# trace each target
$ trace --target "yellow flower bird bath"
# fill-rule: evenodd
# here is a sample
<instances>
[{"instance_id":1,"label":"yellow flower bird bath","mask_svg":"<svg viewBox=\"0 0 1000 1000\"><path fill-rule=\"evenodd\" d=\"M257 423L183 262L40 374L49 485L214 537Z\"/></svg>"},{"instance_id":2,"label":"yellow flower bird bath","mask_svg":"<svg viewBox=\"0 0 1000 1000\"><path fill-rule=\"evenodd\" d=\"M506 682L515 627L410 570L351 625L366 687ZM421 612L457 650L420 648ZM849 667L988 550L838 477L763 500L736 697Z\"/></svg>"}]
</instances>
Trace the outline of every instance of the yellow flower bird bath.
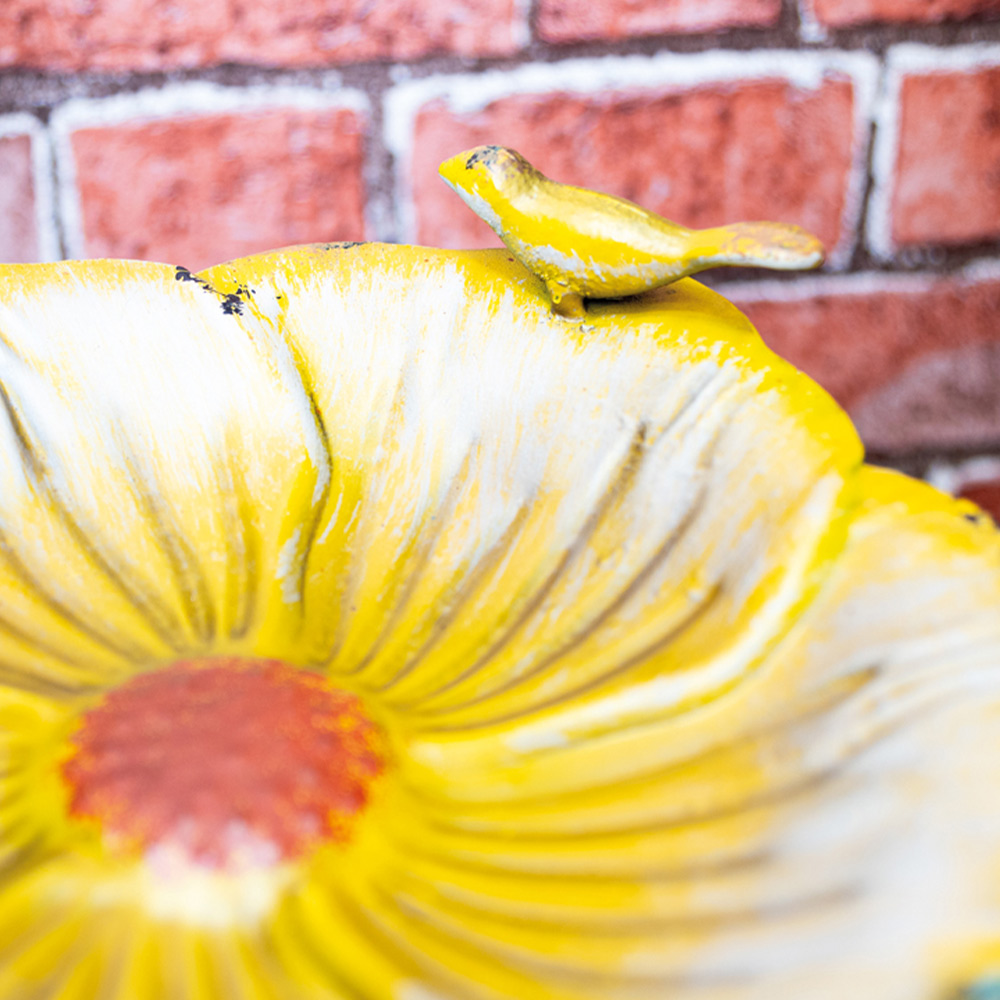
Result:
<instances>
[{"instance_id":1,"label":"yellow flower bird bath","mask_svg":"<svg viewBox=\"0 0 1000 1000\"><path fill-rule=\"evenodd\" d=\"M975 508L894 473L867 467L850 421L819 387L770 352L735 308L689 278L630 301L589 304L585 327L552 315L544 285L505 251L458 252L378 245L321 245L277 251L194 273L166 265L106 260L0 267L0 997L54 1000L799 1000L937 1000L1000 973L1000 534Z\"/></svg>"}]
</instances>

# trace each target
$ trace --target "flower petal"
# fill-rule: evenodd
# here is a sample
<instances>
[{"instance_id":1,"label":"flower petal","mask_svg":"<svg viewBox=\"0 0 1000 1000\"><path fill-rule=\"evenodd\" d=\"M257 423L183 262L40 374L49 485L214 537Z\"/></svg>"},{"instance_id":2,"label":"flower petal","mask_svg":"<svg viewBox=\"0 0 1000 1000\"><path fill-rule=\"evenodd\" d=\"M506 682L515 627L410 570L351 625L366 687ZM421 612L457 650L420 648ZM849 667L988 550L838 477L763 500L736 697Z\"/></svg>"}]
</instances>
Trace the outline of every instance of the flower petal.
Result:
<instances>
[{"instance_id":1,"label":"flower petal","mask_svg":"<svg viewBox=\"0 0 1000 1000\"><path fill-rule=\"evenodd\" d=\"M162 265L99 261L3 269L0 275L0 476L6 486L0 499L0 678L23 684L25 674L76 689L112 682L139 665L210 650L219 653L245 647L271 583L259 576L280 561L275 544L287 498L316 462L307 433L308 403L301 388L264 343L250 339L227 309L227 303L186 271Z\"/></svg>"},{"instance_id":2,"label":"flower petal","mask_svg":"<svg viewBox=\"0 0 1000 1000\"><path fill-rule=\"evenodd\" d=\"M477 732L420 737L408 750L423 765L406 775L413 799L410 821L393 832L395 860L370 874L410 936L436 933L451 944L441 963L481 960L480 977L497 957L557 995L569 976L580 978L579 996L636 996L660 989L674 996L928 997L942 995L986 973L1000 921L1000 887L994 877L1000 822L992 801L1000 770L1000 536L962 505L896 475L868 469L862 477L864 500L841 555L816 597L762 664L737 687L682 714L670 710L598 735L574 724L574 705ZM608 694L603 707L611 718L617 695Z\"/></svg>"},{"instance_id":3,"label":"flower petal","mask_svg":"<svg viewBox=\"0 0 1000 1000\"><path fill-rule=\"evenodd\" d=\"M329 483L302 497L290 524L316 526L287 539L301 570L310 659L367 690L413 725L434 729L478 727L594 690L627 689L642 679L675 675L677 705L733 683L780 634L840 546L861 446L843 414L820 390L766 350L739 312L692 281L626 307L601 311L582 330L549 314L533 280L502 251L463 253L371 246L329 250L305 248L223 265L203 275L223 293L242 288L251 307L241 322L270 321L307 378L329 454Z\"/></svg>"}]
</instances>

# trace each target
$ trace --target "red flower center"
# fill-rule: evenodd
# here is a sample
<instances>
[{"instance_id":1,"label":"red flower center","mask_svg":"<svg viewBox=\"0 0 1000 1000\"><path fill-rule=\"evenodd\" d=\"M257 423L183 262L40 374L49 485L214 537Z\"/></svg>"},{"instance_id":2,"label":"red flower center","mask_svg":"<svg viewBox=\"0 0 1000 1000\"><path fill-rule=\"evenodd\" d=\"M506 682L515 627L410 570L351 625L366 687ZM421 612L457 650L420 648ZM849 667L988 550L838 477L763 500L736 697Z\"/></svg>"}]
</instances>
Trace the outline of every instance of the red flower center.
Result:
<instances>
[{"instance_id":1,"label":"red flower center","mask_svg":"<svg viewBox=\"0 0 1000 1000\"><path fill-rule=\"evenodd\" d=\"M62 769L71 789L70 814L99 821L106 841L120 849L170 849L200 864L218 867L271 864L298 856L322 842L347 840L354 820L366 804L372 782L385 767L384 743L377 727L366 717L358 697L332 687L320 676L274 660L210 659L179 662L128 681L83 716L82 726L73 738L74 752Z\"/></svg>"}]
</instances>

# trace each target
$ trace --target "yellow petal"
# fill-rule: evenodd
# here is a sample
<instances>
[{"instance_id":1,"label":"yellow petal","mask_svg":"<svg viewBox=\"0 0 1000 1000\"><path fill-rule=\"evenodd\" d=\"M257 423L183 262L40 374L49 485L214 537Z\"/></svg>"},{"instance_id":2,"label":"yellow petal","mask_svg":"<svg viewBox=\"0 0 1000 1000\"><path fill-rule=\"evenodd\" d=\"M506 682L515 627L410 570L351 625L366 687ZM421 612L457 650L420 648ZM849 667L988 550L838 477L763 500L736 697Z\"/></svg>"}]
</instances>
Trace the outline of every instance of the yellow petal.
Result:
<instances>
[{"instance_id":1,"label":"yellow petal","mask_svg":"<svg viewBox=\"0 0 1000 1000\"><path fill-rule=\"evenodd\" d=\"M412 757L424 765L409 780L420 821L395 830L396 861L372 877L414 925L439 925L465 961L504 952L506 963L556 992L567 970L603 978L603 996L641 996L643 987L675 996L934 997L989 973L1000 929L1000 819L994 805L1000 753L1000 535L965 505L890 473L867 469L860 479L864 498L840 556L812 602L755 672L727 694L680 715L667 711L610 733L567 732L574 706L483 731L416 743Z\"/></svg>"},{"instance_id":2,"label":"yellow petal","mask_svg":"<svg viewBox=\"0 0 1000 1000\"><path fill-rule=\"evenodd\" d=\"M475 726L568 697L589 686L633 686L643 675L685 675L677 705L730 685L773 641L843 539L842 517L854 502L849 475L860 460L860 444L845 417L823 393L768 351L734 308L691 281L622 310L607 309L582 331L550 316L534 280L501 251L465 254L367 245L346 250L301 249L224 265L203 275L223 293L245 288L248 324L268 319L308 377L329 452L328 484L303 490L284 535L301 565L309 657L375 694L412 724L436 729ZM704 673L698 665L725 647L729 666Z\"/></svg>"},{"instance_id":3,"label":"yellow petal","mask_svg":"<svg viewBox=\"0 0 1000 1000\"><path fill-rule=\"evenodd\" d=\"M116 680L135 667L181 656L245 648L254 619L280 556L274 547L289 492L318 461L308 430L309 402L293 369L268 343L248 337L216 295L183 271L163 265L98 261L0 269L0 374L5 412L0 427L0 630L2 677L17 685L26 673L79 688Z\"/></svg>"}]
</instances>

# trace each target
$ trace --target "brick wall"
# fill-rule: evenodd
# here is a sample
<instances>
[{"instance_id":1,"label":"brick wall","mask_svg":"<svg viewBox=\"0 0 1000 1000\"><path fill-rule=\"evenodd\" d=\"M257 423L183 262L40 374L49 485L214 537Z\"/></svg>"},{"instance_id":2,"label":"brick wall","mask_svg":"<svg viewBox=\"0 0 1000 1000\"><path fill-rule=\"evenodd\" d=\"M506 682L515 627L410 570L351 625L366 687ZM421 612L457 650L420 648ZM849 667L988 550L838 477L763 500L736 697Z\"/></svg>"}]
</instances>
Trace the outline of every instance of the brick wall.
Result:
<instances>
[{"instance_id":1,"label":"brick wall","mask_svg":"<svg viewBox=\"0 0 1000 1000\"><path fill-rule=\"evenodd\" d=\"M553 177L617 193L692 226L762 216L804 224L825 239L831 260L820 274L782 278L716 271L707 279L744 307L769 343L823 383L853 414L874 457L926 475L948 488L967 487L986 503L1000 464L1000 0L298 0L6 0L0 7L0 261L103 255L168 260L194 268L267 247L312 240L363 239L419 241L444 246L487 246L496 240L435 176L440 159L484 140L515 146Z\"/></svg>"}]
</instances>

